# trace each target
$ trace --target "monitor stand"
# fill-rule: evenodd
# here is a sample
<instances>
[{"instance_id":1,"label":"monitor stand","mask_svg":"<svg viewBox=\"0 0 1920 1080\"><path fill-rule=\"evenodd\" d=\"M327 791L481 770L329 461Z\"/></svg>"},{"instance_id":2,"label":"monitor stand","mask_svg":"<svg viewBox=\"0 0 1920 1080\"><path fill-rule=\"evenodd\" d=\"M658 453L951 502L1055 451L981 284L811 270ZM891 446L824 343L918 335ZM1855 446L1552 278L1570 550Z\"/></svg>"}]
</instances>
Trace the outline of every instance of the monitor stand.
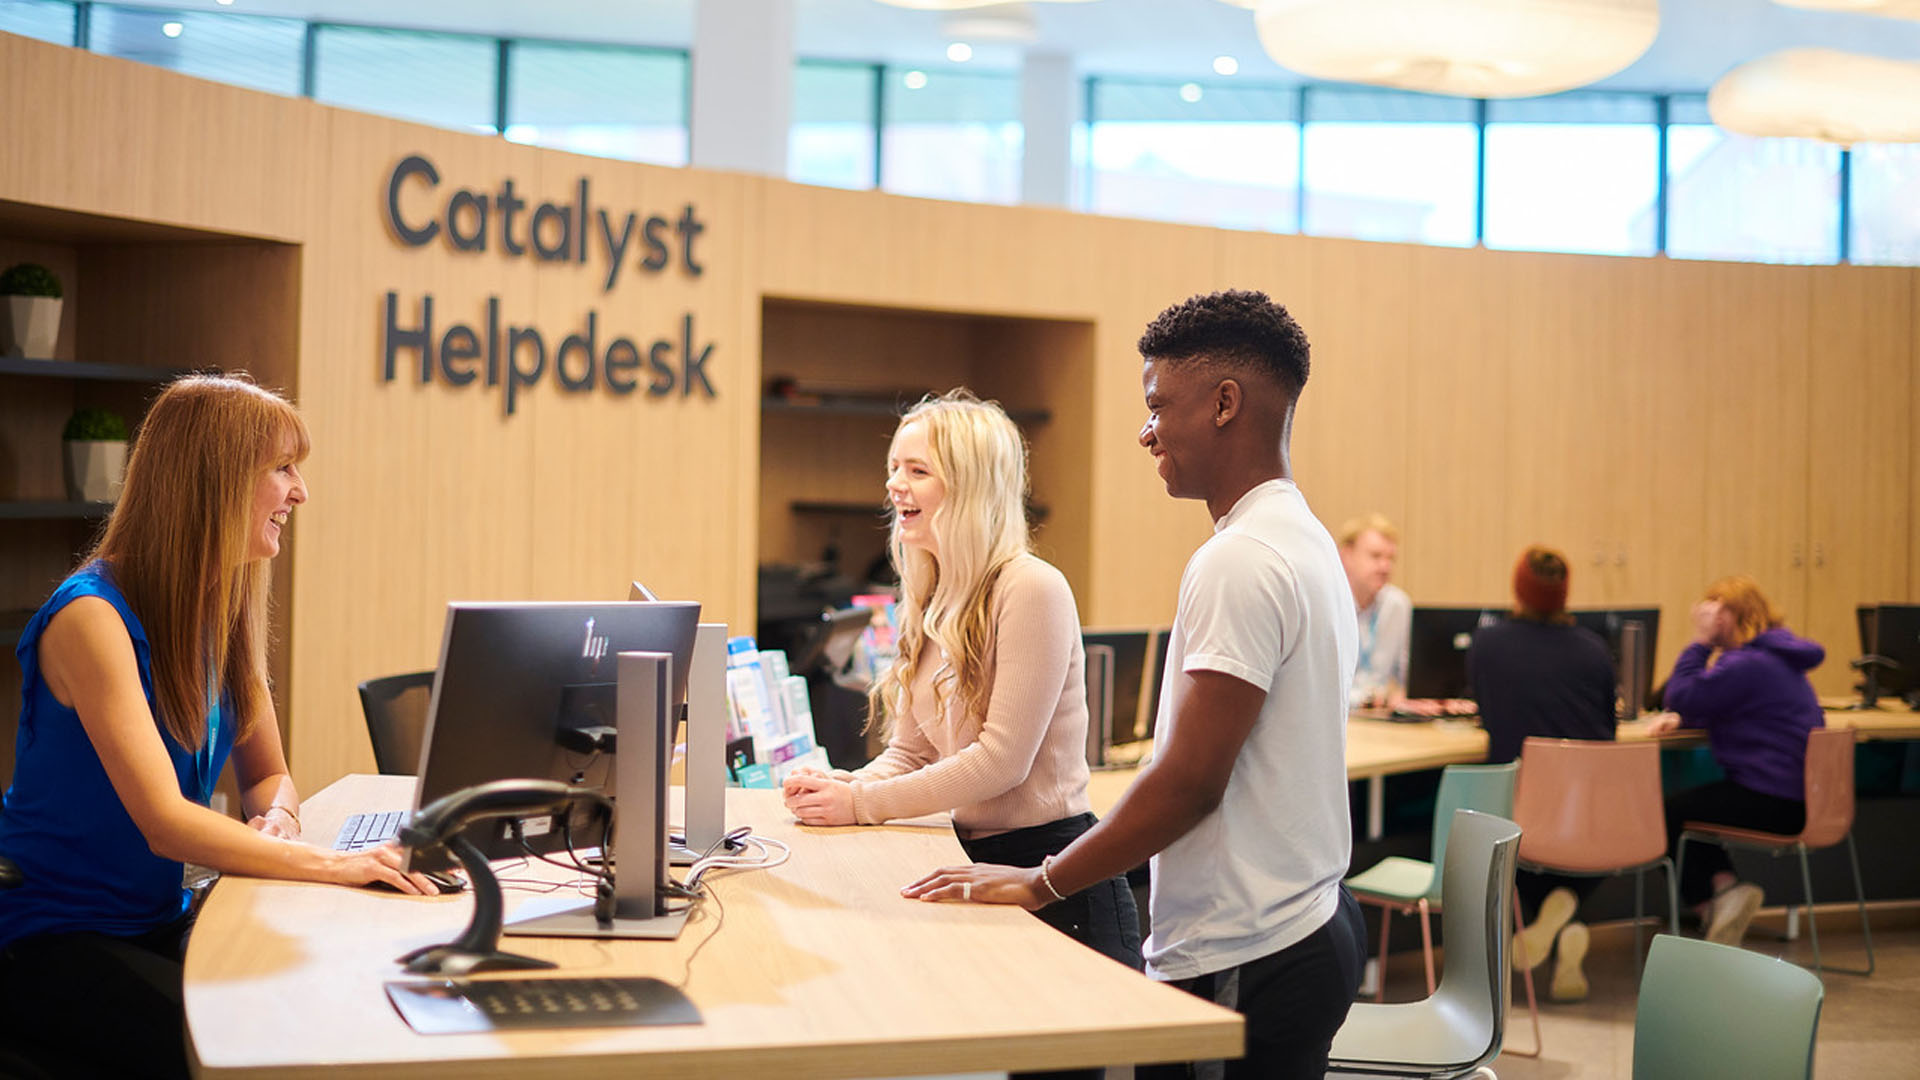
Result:
<instances>
[{"instance_id":1,"label":"monitor stand","mask_svg":"<svg viewBox=\"0 0 1920 1080\"><path fill-rule=\"evenodd\" d=\"M659 939L676 939L687 920L688 900L680 910L666 910L666 819L667 769L674 731L669 653L622 652L617 658L616 822L614 832L615 893L612 919L600 919L596 901L581 902L574 896L544 898L523 902L503 929L504 934L524 936Z\"/></svg>"}]
</instances>

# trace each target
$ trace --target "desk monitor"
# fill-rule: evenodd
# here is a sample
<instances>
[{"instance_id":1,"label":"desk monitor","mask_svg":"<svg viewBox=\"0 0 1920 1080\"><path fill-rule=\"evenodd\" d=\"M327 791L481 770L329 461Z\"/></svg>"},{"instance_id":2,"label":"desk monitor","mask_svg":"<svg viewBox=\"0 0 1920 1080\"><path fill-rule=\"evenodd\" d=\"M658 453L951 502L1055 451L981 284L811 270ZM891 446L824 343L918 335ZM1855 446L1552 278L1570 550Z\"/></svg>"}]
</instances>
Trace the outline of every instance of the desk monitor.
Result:
<instances>
[{"instance_id":1,"label":"desk monitor","mask_svg":"<svg viewBox=\"0 0 1920 1080\"><path fill-rule=\"evenodd\" d=\"M1406 695L1415 699L1463 699L1472 697L1467 668L1467 655L1476 629L1499 621L1506 613L1503 609L1475 607L1416 607L1411 616L1408 670Z\"/></svg>"},{"instance_id":2,"label":"desk monitor","mask_svg":"<svg viewBox=\"0 0 1920 1080\"><path fill-rule=\"evenodd\" d=\"M676 710L685 697L700 609L699 603L505 603L449 603L440 658L432 687L421 768L412 808L416 810L447 794L487 781L518 778L546 779L598 787L616 797L612 754L569 749L559 742L564 729L616 728L617 658L621 652L660 652L671 656L669 696ZM509 821L496 819L472 825L466 835L492 860L565 848L563 823L546 818L527 821L517 839ZM588 812L572 820L577 843L590 845L597 834ZM665 790L638 793L643 803L665 802Z\"/></svg>"},{"instance_id":3,"label":"desk monitor","mask_svg":"<svg viewBox=\"0 0 1920 1080\"><path fill-rule=\"evenodd\" d=\"M1657 607L1573 610L1569 612L1576 624L1595 632L1606 644L1620 682L1617 691L1618 700L1623 703L1638 701L1643 703L1651 700L1651 692L1654 684L1653 659L1656 654L1660 612ZM1641 636L1642 654L1636 658L1623 655L1623 627L1629 622L1639 622L1643 628ZM1636 672L1640 680L1637 698L1624 681Z\"/></svg>"},{"instance_id":4,"label":"desk monitor","mask_svg":"<svg viewBox=\"0 0 1920 1080\"><path fill-rule=\"evenodd\" d=\"M1154 739L1166 676L1166 661L1171 635L1171 627L1153 631L1153 645L1150 653L1151 663L1146 673L1148 694L1142 721L1143 738Z\"/></svg>"},{"instance_id":5,"label":"desk monitor","mask_svg":"<svg viewBox=\"0 0 1920 1080\"><path fill-rule=\"evenodd\" d=\"M1920 689L1920 605L1893 603L1883 603L1862 610L1858 616L1861 626L1863 651L1870 655L1879 655L1900 666L1896 669L1882 668L1878 675L1878 691L1881 695L1910 698Z\"/></svg>"},{"instance_id":6,"label":"desk monitor","mask_svg":"<svg viewBox=\"0 0 1920 1080\"><path fill-rule=\"evenodd\" d=\"M1143 706L1148 697L1147 680L1149 676L1152 636L1149 630L1083 630L1083 644L1087 646L1105 646L1112 650L1111 744L1122 744L1137 741L1145 736L1146 724L1142 715Z\"/></svg>"}]
</instances>

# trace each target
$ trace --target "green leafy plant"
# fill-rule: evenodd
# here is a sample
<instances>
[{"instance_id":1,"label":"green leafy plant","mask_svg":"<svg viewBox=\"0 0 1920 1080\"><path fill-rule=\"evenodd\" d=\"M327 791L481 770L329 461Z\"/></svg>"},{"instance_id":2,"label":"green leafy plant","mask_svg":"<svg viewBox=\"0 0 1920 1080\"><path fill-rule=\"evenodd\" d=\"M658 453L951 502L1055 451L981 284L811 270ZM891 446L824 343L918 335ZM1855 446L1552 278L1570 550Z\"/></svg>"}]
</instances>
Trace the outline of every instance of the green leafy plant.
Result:
<instances>
[{"instance_id":1,"label":"green leafy plant","mask_svg":"<svg viewBox=\"0 0 1920 1080\"><path fill-rule=\"evenodd\" d=\"M82 408L75 411L65 426L63 438L69 441L125 441L128 437L128 428L123 418L110 410L98 408Z\"/></svg>"},{"instance_id":2,"label":"green leafy plant","mask_svg":"<svg viewBox=\"0 0 1920 1080\"><path fill-rule=\"evenodd\" d=\"M58 298L62 297L62 288L58 279L46 266L30 263L19 263L0 273L0 295Z\"/></svg>"}]
</instances>

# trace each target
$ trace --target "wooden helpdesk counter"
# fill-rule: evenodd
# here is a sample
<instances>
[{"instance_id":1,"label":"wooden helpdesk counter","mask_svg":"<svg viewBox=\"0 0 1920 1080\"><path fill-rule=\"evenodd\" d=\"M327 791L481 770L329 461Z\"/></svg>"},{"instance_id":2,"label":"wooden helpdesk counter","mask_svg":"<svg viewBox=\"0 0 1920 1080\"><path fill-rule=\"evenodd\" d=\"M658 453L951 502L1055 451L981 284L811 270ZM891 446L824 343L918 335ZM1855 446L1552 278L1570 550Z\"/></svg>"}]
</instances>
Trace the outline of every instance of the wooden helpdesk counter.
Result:
<instances>
[{"instance_id":1,"label":"wooden helpdesk counter","mask_svg":"<svg viewBox=\"0 0 1920 1080\"><path fill-rule=\"evenodd\" d=\"M1367 782L1367 840L1378 840L1383 832L1385 776L1455 765L1484 761L1488 744L1486 733L1474 721L1442 719L1405 724L1357 714L1349 718L1346 753L1347 778ZM1861 742L1882 739L1920 739L1920 713L1899 704L1878 710L1848 711L1848 699L1823 700L1827 726L1855 729ZM1096 771L1088 788L1094 813L1104 816L1138 775L1138 766ZM1663 745L1685 746L1705 743L1704 732L1681 730L1658 737ZM1645 739L1651 716L1619 725L1617 734L1620 739Z\"/></svg>"},{"instance_id":2,"label":"wooden helpdesk counter","mask_svg":"<svg viewBox=\"0 0 1920 1080\"><path fill-rule=\"evenodd\" d=\"M212 1077L573 1077L633 1073L711 1077L874 1077L1045 1069L1238 1056L1242 1043L1242 1018L1106 960L1016 908L909 901L897 890L933 868L966 861L946 823L834 829L801 828L783 808L777 791L728 791L728 821L790 845L792 858L777 868L710 875L725 914L704 900L676 942L644 942L512 937L502 947L559 962L558 976L652 976L680 984L704 1017L701 1025L424 1036L412 1032L387 1001L382 983L404 976L393 958L418 946L451 940L465 925L474 903L468 895L416 899L364 889L229 877L216 885L200 916L185 963L185 1009L200 1075ZM409 777L348 776L303 804L305 835L324 843L350 812L406 806L413 788ZM501 876L570 875L535 863ZM536 893L508 887L508 910Z\"/></svg>"}]
</instances>

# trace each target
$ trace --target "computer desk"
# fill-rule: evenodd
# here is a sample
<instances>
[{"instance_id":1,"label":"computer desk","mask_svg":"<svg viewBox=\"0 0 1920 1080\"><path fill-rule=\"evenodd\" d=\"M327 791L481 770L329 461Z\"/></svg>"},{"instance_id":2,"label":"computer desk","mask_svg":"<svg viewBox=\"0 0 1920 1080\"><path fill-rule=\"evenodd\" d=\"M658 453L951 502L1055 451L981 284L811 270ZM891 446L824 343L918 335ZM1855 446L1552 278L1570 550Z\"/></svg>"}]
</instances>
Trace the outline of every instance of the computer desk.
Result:
<instances>
[{"instance_id":1,"label":"computer desk","mask_svg":"<svg viewBox=\"0 0 1920 1080\"><path fill-rule=\"evenodd\" d=\"M383 997L382 982L403 976L392 958L416 946L449 940L466 924L472 901L466 896L415 898L363 889L229 877L216 884L200 916L185 963L185 1010L201 1077L573 1077L631 1071L706 1077L852 1077L1042 1069L1237 1056L1243 1043L1241 1017L1126 969L1059 934L1018 908L906 901L897 890L933 868L966 862L945 822L820 830L795 824L775 791L729 791L728 818L792 846L792 860L777 868L710 878L726 909L717 933L711 906L704 904L675 942L613 942L515 937L504 947L561 963L554 975L648 975L679 982L697 945L686 991L705 1018L703 1025L421 1037L410 1030ZM348 812L407 805L411 777L350 776L308 799L301 809L307 836L330 839ZM509 889L509 908L529 893Z\"/></svg>"},{"instance_id":2,"label":"computer desk","mask_svg":"<svg viewBox=\"0 0 1920 1080\"><path fill-rule=\"evenodd\" d=\"M1346 767L1348 781L1367 781L1367 840L1380 840L1384 831L1384 786L1386 776L1484 761L1489 743L1485 732L1471 721L1441 719L1428 722L1400 723L1356 715L1349 718L1347 730ZM1843 699L1824 701L1826 722L1830 727L1855 729L1862 741L1881 739L1920 739L1920 713L1901 706L1881 710L1845 711ZM1088 788L1093 813L1104 816L1138 775L1139 766L1094 771ZM1681 730L1658 736L1663 746L1683 747L1705 743L1703 731ZM1652 716L1620 724L1616 736L1623 740L1646 739Z\"/></svg>"}]
</instances>

